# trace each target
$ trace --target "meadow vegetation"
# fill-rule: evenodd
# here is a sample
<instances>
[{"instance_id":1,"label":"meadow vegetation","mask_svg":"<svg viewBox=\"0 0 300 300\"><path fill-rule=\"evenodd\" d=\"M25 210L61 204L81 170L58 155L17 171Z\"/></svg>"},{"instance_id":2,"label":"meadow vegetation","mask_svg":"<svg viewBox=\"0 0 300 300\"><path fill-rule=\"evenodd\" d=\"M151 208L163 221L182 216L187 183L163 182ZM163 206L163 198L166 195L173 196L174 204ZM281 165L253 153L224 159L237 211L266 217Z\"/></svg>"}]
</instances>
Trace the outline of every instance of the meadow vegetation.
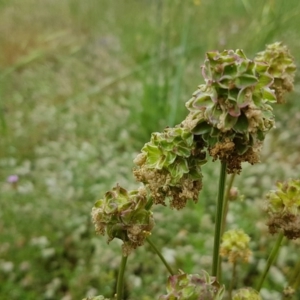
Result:
<instances>
[{"instance_id":1,"label":"meadow vegetation","mask_svg":"<svg viewBox=\"0 0 300 300\"><path fill-rule=\"evenodd\" d=\"M227 1L193 0L131 0L127 1L95 0L80 1L76 0L11 1L3 0L0 4L0 238L0 298L14 300L56 299L73 300L100 294L112 299L121 256L120 242L114 240L108 246L105 239L95 234L90 213L95 201L117 183L129 189L135 189L139 186L132 174L133 160L154 131L162 132L164 128L180 123L188 113L185 103L202 80L200 66L208 50L243 49L250 58L270 43L281 41L288 46L298 65L300 58L300 4L298 0L231 0ZM271 130L265 140L260 163L253 166L245 164L240 175L235 178L234 186L238 188L238 196L231 202L227 222L228 229L241 228L251 237L250 248L255 254L249 263L238 266L238 279L236 284L240 286L252 285L266 262L265 252L271 249L276 240L267 232L264 194L274 187L276 181L300 177L300 138L299 140L300 105L298 99L300 92L299 75L296 75L294 92L289 95L286 104L274 108L276 128ZM211 269L216 193L216 180L220 171L215 163L203 166L203 186L198 203L188 203L184 211L171 211L162 206L155 208L156 225L153 230L153 239L172 267L190 273ZM131 300L152 300L165 293L165 285L168 273L148 244L130 255L126 271L125 298ZM299 284L299 239L282 246L278 257L261 291L264 300L281 299L282 292L288 283ZM225 261L223 268L223 281L228 285L231 275L231 264ZM299 299L299 289L294 298Z\"/></svg>"}]
</instances>

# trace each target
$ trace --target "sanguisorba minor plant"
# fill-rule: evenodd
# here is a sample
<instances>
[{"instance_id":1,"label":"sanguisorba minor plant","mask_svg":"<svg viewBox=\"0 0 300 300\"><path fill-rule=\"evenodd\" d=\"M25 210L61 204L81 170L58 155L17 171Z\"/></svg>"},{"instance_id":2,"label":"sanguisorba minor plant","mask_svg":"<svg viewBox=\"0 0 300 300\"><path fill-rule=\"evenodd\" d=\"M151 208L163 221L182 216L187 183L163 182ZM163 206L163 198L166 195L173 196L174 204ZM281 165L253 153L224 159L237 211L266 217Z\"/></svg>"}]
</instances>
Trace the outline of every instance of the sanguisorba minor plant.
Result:
<instances>
[{"instance_id":1,"label":"sanguisorba minor plant","mask_svg":"<svg viewBox=\"0 0 300 300\"><path fill-rule=\"evenodd\" d=\"M129 191L118 185L96 202L92 210L92 219L97 233L107 236L109 242L115 238L123 240L121 265L119 269L115 299L119 300L123 299L124 274L128 255L147 241L158 255L170 274L167 284L167 294L160 296L159 300L179 300L262 299L259 293L284 237L295 239L300 237L300 180L291 180L277 185L278 190L269 192L267 209L270 219L268 223L271 234L278 234L278 239L267 261L266 266L256 287L242 287L233 291L234 283L227 287L222 284L220 275L221 269L220 256L227 257L233 268L233 281L235 266L241 261L247 261L252 254L249 248L250 237L240 229L223 232L226 219L228 197L225 196L226 174L240 174L243 162L259 163L261 150L266 134L276 125L272 105L276 103L282 104L286 93L292 90L296 67L286 46L278 42L267 46L265 51L258 53L254 59L248 59L242 50L230 50L207 52L205 61L202 67L202 73L205 83L200 85L186 105L189 112L185 120L173 128L167 128L162 132L153 133L149 142L145 144L140 153L134 160L136 167L133 171L136 180L143 184L138 189ZM149 237L155 224L152 206L162 205L179 210L184 209L188 200L197 202L199 193L202 188L202 168L206 161L206 156L211 156L213 163L220 161L220 169L219 188L217 196L212 270L199 270L199 274L187 274L182 271L173 271ZM92 299L104 299L103 295Z\"/></svg>"}]
</instances>

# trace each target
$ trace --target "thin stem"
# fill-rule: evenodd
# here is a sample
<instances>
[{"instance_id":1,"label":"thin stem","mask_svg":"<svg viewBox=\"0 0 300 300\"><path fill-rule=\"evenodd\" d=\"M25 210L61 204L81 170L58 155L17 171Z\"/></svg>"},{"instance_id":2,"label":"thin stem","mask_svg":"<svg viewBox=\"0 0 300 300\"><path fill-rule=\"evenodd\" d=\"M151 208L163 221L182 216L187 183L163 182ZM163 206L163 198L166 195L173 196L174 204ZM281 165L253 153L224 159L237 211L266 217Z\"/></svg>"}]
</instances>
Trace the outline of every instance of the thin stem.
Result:
<instances>
[{"instance_id":1,"label":"thin stem","mask_svg":"<svg viewBox=\"0 0 300 300\"><path fill-rule=\"evenodd\" d=\"M229 204L230 193L235 177L236 173L234 173L230 176L226 191L225 196L224 202L224 206L222 218L222 228L221 235L223 235L224 231L225 231L227 215L228 214Z\"/></svg>"},{"instance_id":2,"label":"thin stem","mask_svg":"<svg viewBox=\"0 0 300 300\"><path fill-rule=\"evenodd\" d=\"M153 199L151 198L150 197L146 204L145 208L146 210L150 210L153 204Z\"/></svg>"},{"instance_id":3,"label":"thin stem","mask_svg":"<svg viewBox=\"0 0 300 300\"><path fill-rule=\"evenodd\" d=\"M276 242L269 256L264 270L261 276L258 284L256 290L259 292L262 286L270 268L273 263L274 262L279 250L283 240L284 236L282 232L281 232L278 237Z\"/></svg>"},{"instance_id":4,"label":"thin stem","mask_svg":"<svg viewBox=\"0 0 300 300\"><path fill-rule=\"evenodd\" d=\"M292 286L293 289L294 287L294 290L297 290L300 284L300 272L298 272L296 280Z\"/></svg>"},{"instance_id":5,"label":"thin stem","mask_svg":"<svg viewBox=\"0 0 300 300\"><path fill-rule=\"evenodd\" d=\"M228 213L229 207L229 203L230 193L235 177L236 173L232 173L229 179L229 181L226 190L223 206L222 218L221 233L221 237L223 236L226 226L227 215ZM219 259L218 266L218 268L219 280L222 281L222 274L221 259Z\"/></svg>"},{"instance_id":6,"label":"thin stem","mask_svg":"<svg viewBox=\"0 0 300 300\"><path fill-rule=\"evenodd\" d=\"M124 286L124 274L127 260L127 256L122 255L122 257L120 265L118 277L117 284L117 300L122 300L123 296Z\"/></svg>"},{"instance_id":7,"label":"thin stem","mask_svg":"<svg viewBox=\"0 0 300 300\"><path fill-rule=\"evenodd\" d=\"M146 240L155 252L159 257L167 269L169 271L170 275L174 275L175 274L165 259L161 253L154 244L149 238L146 238Z\"/></svg>"},{"instance_id":8,"label":"thin stem","mask_svg":"<svg viewBox=\"0 0 300 300\"><path fill-rule=\"evenodd\" d=\"M224 199L225 184L226 178L226 169L227 165L226 162L222 162L221 165L219 182L218 199L216 211L215 233L214 245L213 254L213 259L212 276L216 276L218 281L219 277L219 263L220 257L219 252L221 236L222 224L223 205Z\"/></svg>"},{"instance_id":9,"label":"thin stem","mask_svg":"<svg viewBox=\"0 0 300 300\"><path fill-rule=\"evenodd\" d=\"M232 276L229 289L228 294L229 295L229 299L232 299L232 291L233 291L236 280L236 269L237 265L235 261L233 264L232 272Z\"/></svg>"},{"instance_id":10,"label":"thin stem","mask_svg":"<svg viewBox=\"0 0 300 300\"><path fill-rule=\"evenodd\" d=\"M297 286L297 284L298 279L300 279L300 260L299 260L296 265L294 269L294 271L289 280L289 286L293 287L295 290Z\"/></svg>"}]
</instances>

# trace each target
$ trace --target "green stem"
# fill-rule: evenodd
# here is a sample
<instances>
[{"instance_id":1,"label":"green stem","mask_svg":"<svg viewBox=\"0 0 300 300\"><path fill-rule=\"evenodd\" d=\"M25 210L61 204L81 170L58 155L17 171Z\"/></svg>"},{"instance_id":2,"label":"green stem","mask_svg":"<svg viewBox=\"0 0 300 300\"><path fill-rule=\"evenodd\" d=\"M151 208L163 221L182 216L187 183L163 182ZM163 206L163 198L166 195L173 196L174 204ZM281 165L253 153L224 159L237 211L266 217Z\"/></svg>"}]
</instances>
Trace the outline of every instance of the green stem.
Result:
<instances>
[{"instance_id":1,"label":"green stem","mask_svg":"<svg viewBox=\"0 0 300 300\"><path fill-rule=\"evenodd\" d=\"M170 275L174 275L175 274L165 259L161 253L154 244L149 238L146 238L146 240L155 252L159 257L167 269L169 271Z\"/></svg>"},{"instance_id":2,"label":"green stem","mask_svg":"<svg viewBox=\"0 0 300 300\"><path fill-rule=\"evenodd\" d=\"M273 263L274 262L279 250L283 240L284 236L282 232L281 232L278 237L276 242L269 256L264 270L261 276L258 284L256 290L259 292L262 286L270 268Z\"/></svg>"},{"instance_id":3,"label":"green stem","mask_svg":"<svg viewBox=\"0 0 300 300\"><path fill-rule=\"evenodd\" d=\"M150 210L153 204L153 199L151 198L150 197L145 206L146 211L147 210Z\"/></svg>"},{"instance_id":4,"label":"green stem","mask_svg":"<svg viewBox=\"0 0 300 300\"><path fill-rule=\"evenodd\" d=\"M118 277L117 284L117 300L122 300L123 296L124 284L124 274L127 260L127 256L122 255L122 257L120 265Z\"/></svg>"},{"instance_id":5,"label":"green stem","mask_svg":"<svg viewBox=\"0 0 300 300\"><path fill-rule=\"evenodd\" d=\"M232 292L234 288L236 280L236 269L237 265L235 261L233 264L232 272L232 276L229 289L228 293L229 297L227 298L232 299Z\"/></svg>"},{"instance_id":6,"label":"green stem","mask_svg":"<svg viewBox=\"0 0 300 300\"><path fill-rule=\"evenodd\" d=\"M222 218L221 233L221 237L223 236L226 226L227 215L228 213L229 207L229 203L230 193L235 177L236 173L232 173L229 179L229 181L226 190L223 206ZM222 281L222 272L221 263L221 259L219 259L218 266L218 268L219 280Z\"/></svg>"},{"instance_id":7,"label":"green stem","mask_svg":"<svg viewBox=\"0 0 300 300\"><path fill-rule=\"evenodd\" d=\"M220 257L219 252L221 236L222 226L223 204L224 200L224 196L226 177L226 169L227 165L226 162L222 162L221 165L219 182L218 199L216 211L215 232L214 242L213 257L212 276L216 276L218 281L219 277L219 263Z\"/></svg>"},{"instance_id":8,"label":"green stem","mask_svg":"<svg viewBox=\"0 0 300 300\"><path fill-rule=\"evenodd\" d=\"M224 231L225 231L227 215L228 214L229 204L230 193L235 177L236 173L234 173L230 176L226 191L225 195L224 204L224 208L222 218L222 228L221 235L223 235Z\"/></svg>"},{"instance_id":9,"label":"green stem","mask_svg":"<svg viewBox=\"0 0 300 300\"><path fill-rule=\"evenodd\" d=\"M297 283L299 280L297 279L300 279L300 260L299 260L294 268L294 271L291 276L289 280L289 286L293 287L295 290L297 287Z\"/></svg>"}]
</instances>

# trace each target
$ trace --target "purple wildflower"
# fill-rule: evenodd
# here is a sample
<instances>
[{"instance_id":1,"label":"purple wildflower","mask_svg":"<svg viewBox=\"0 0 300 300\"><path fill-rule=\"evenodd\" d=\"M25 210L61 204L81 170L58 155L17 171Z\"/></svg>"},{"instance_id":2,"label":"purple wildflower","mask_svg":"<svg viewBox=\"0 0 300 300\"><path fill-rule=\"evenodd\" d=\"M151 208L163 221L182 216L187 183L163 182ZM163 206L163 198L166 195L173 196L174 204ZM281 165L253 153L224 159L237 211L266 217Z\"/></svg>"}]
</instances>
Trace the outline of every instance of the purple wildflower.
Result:
<instances>
[{"instance_id":1,"label":"purple wildflower","mask_svg":"<svg viewBox=\"0 0 300 300\"><path fill-rule=\"evenodd\" d=\"M8 175L7 182L12 184L17 183L19 179L18 175L10 175L9 177Z\"/></svg>"}]
</instances>

